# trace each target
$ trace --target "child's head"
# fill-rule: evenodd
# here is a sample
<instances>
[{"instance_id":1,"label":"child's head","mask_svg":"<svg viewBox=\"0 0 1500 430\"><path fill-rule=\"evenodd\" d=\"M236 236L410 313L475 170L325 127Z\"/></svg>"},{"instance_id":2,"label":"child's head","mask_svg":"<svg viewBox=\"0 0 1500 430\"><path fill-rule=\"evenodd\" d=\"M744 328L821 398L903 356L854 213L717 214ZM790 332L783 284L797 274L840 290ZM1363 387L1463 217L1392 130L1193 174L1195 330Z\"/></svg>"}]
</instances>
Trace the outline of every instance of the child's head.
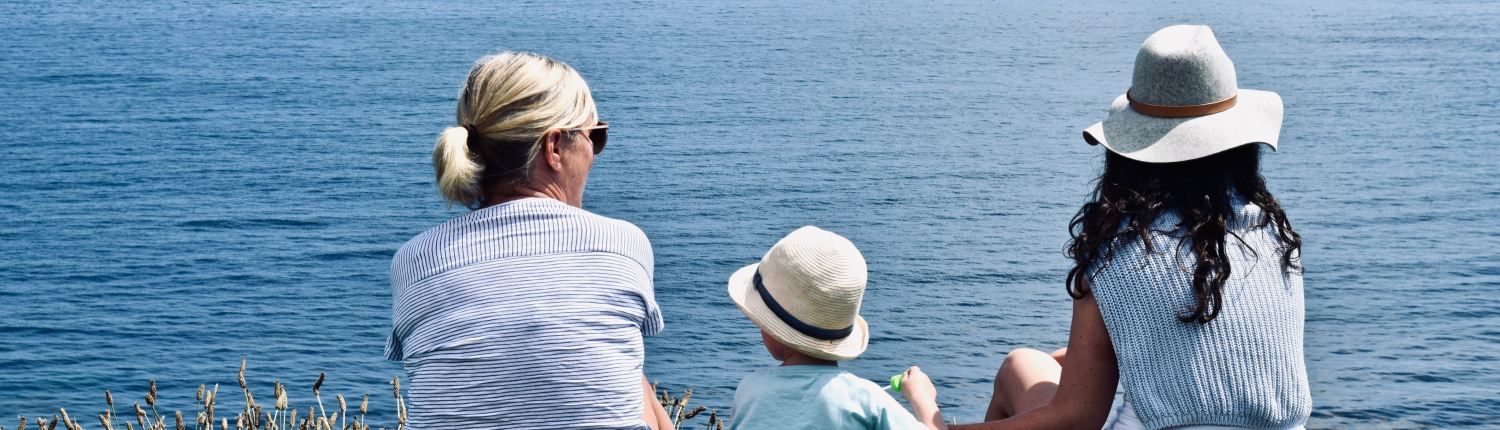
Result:
<instances>
[{"instance_id":1,"label":"child's head","mask_svg":"<svg viewBox=\"0 0 1500 430\"><path fill-rule=\"evenodd\" d=\"M858 249L848 240L834 233L809 226L796 230L775 244L758 263L744 267L731 276L728 287L729 295L739 309L761 329L768 351L779 360L785 360L788 350L822 360L850 360L862 354L868 344L869 332L865 320L858 315L867 278L866 264Z\"/></svg>"}]
</instances>

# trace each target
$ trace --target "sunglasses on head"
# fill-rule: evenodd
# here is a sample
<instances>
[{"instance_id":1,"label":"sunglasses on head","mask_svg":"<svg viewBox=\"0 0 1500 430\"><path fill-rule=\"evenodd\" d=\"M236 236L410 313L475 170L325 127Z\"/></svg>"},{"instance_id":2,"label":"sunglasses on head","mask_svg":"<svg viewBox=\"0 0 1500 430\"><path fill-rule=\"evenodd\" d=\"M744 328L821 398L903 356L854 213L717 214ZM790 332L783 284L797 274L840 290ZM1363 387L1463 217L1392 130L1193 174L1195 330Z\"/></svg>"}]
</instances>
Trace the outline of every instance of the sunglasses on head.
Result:
<instances>
[{"instance_id":1,"label":"sunglasses on head","mask_svg":"<svg viewBox=\"0 0 1500 430\"><path fill-rule=\"evenodd\" d=\"M597 125L570 129L564 131L587 131L589 140L592 142L594 154L599 154L604 150L607 140L608 123L603 121L598 121Z\"/></svg>"}]
</instances>

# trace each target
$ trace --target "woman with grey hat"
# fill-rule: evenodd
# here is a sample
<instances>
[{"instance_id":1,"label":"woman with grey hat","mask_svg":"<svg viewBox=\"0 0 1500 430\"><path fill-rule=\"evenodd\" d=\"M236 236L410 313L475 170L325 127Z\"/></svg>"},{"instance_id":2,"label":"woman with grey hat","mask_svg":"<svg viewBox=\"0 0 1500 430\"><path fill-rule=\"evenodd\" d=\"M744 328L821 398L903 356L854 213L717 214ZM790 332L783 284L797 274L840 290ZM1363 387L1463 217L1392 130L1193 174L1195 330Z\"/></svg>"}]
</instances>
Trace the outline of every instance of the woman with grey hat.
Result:
<instances>
[{"instance_id":1,"label":"woman with grey hat","mask_svg":"<svg viewBox=\"0 0 1500 430\"><path fill-rule=\"evenodd\" d=\"M1065 281L1074 305L1068 347L1050 354L1026 348L1009 353L998 373L986 423L959 427L975 429L1091 428L1142 429L1302 428L1312 408L1303 356L1304 301L1300 257L1301 239L1258 172L1262 145L1276 150L1282 116L1282 101L1275 93L1237 88L1235 68L1206 26L1171 26L1151 35L1138 52L1130 90L1115 100L1106 119L1082 132L1085 142L1106 147L1105 167L1092 197L1071 221L1069 253L1074 264ZM1124 396L1114 399L1118 382Z\"/></svg>"}]
</instances>

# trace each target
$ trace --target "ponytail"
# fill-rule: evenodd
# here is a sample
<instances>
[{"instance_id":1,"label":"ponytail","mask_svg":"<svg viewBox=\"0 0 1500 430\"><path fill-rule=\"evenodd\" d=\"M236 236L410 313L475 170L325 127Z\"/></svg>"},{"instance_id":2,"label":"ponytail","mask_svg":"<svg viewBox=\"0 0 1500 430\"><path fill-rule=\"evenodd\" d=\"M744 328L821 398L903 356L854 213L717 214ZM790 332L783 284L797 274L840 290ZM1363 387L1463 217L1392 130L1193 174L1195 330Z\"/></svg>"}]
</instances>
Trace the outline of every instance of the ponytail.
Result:
<instances>
[{"instance_id":1,"label":"ponytail","mask_svg":"<svg viewBox=\"0 0 1500 430\"><path fill-rule=\"evenodd\" d=\"M482 166L474 160L474 155L469 152L467 143L469 136L468 130L463 127L448 127L437 138L432 157L432 161L436 176L436 183L440 194L451 204L456 203L472 208L476 207L483 202L478 202L480 195L479 185Z\"/></svg>"}]
</instances>

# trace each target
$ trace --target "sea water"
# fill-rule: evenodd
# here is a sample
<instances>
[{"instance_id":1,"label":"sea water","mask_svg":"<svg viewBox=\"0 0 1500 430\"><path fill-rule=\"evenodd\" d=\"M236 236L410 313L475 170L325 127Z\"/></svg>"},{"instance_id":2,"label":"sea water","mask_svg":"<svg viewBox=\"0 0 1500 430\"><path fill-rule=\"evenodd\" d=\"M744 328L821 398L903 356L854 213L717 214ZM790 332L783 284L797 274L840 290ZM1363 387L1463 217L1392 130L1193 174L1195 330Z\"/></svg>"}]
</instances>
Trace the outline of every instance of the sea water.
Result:
<instances>
[{"instance_id":1,"label":"sea water","mask_svg":"<svg viewBox=\"0 0 1500 430\"><path fill-rule=\"evenodd\" d=\"M265 402L275 378L289 384L293 404L308 405L317 373L328 372L325 395L372 393L372 414L390 423L389 379L403 369L381 358L390 318L389 259L405 239L464 211L446 207L435 194L428 153L438 132L453 122L455 96L473 59L501 49L534 50L570 62L589 80L613 136L591 175L584 208L640 225L656 248L656 295L665 311L667 331L647 341L646 371L668 389L694 388L693 403L725 409L742 374L773 364L754 328L725 297L725 279L797 226L815 224L851 238L869 260L870 282L862 311L873 331L869 351L845 367L875 381L915 364L935 378L945 413L966 422L982 418L999 361L1014 347L1064 347L1071 306L1064 291L1066 223L1086 197L1103 157L1079 137L1129 85L1135 51L1148 34L1171 23L1209 24L1237 65L1240 86L1281 93L1287 110L1279 152L1264 157L1264 174L1306 242L1306 357L1315 408L1310 426L1343 428L1500 426L1500 310L1492 300L1500 284L1499 163L1500 3L1482 1L1058 2L861 1L454 2L86 2L0 2L0 416L53 414L62 406L85 418L102 411L105 388L126 404L139 400L150 377L160 381L163 409L188 409L200 382L236 390L235 367L247 357L249 382Z\"/></svg>"}]
</instances>

